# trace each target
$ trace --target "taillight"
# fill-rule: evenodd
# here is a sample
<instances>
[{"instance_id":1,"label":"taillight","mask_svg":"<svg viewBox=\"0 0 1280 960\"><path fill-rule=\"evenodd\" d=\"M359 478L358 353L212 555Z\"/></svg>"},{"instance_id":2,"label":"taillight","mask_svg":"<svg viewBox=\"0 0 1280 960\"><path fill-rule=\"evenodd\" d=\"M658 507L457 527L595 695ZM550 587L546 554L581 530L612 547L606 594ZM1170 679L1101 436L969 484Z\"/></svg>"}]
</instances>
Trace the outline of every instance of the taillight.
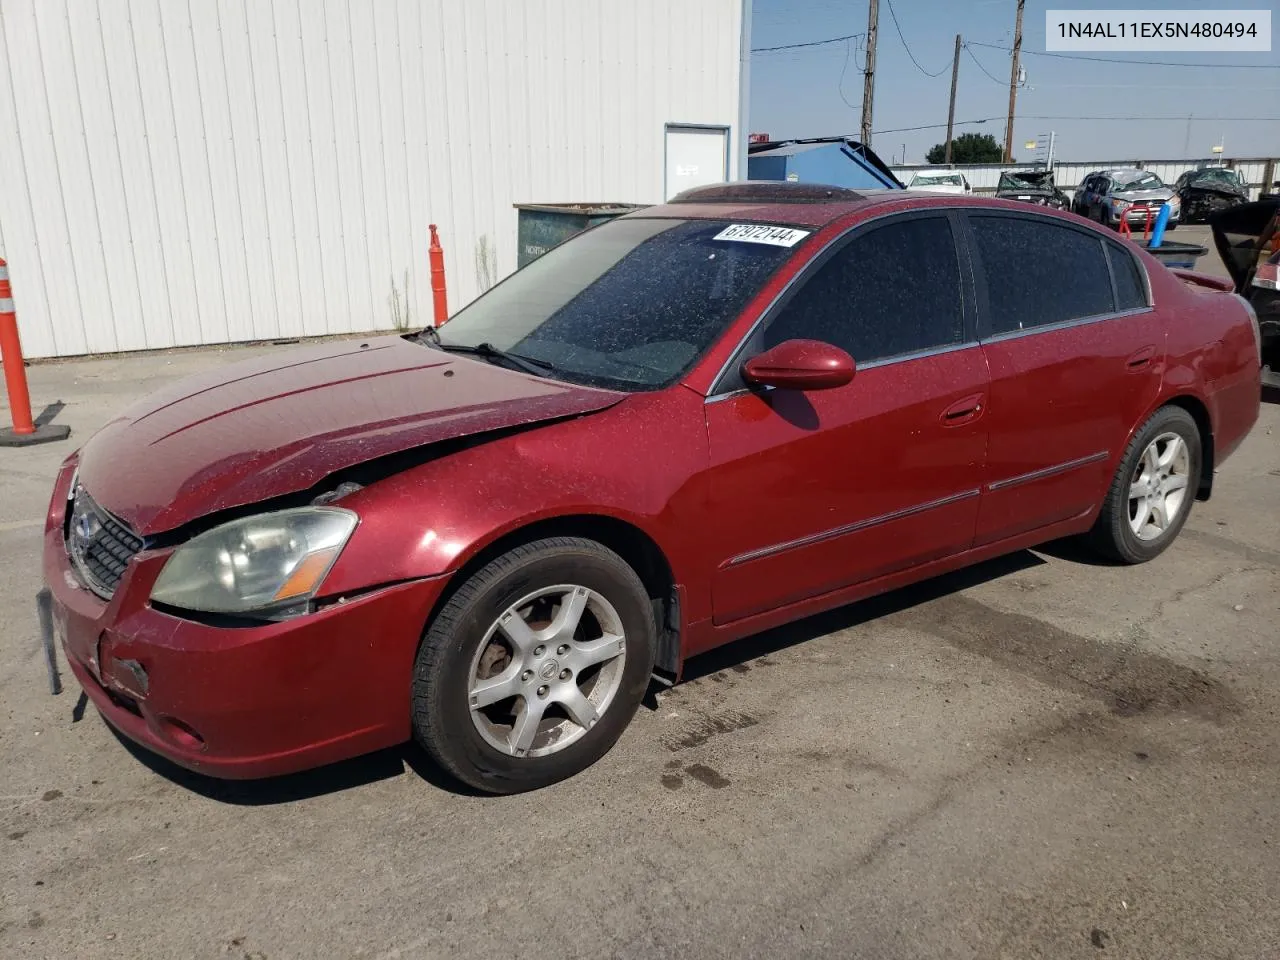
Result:
<instances>
[{"instance_id":1,"label":"taillight","mask_svg":"<svg viewBox=\"0 0 1280 960\"><path fill-rule=\"evenodd\" d=\"M1232 294L1244 307L1250 319L1251 327L1255 340L1255 344L1260 366L1261 362L1262 345L1260 325L1256 311L1251 303L1245 298L1237 294Z\"/></svg>"},{"instance_id":2,"label":"taillight","mask_svg":"<svg viewBox=\"0 0 1280 960\"><path fill-rule=\"evenodd\" d=\"M1273 290L1280 290L1280 252L1277 255L1258 267L1252 282L1252 286Z\"/></svg>"}]
</instances>

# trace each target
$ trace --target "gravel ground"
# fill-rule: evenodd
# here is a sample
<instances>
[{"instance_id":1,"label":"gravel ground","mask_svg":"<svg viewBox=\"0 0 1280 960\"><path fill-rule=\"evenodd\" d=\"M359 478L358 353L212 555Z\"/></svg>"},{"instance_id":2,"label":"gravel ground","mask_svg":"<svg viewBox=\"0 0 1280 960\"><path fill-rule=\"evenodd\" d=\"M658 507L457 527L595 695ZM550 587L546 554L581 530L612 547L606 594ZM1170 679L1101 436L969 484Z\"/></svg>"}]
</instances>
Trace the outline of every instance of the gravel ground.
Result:
<instances>
[{"instance_id":1,"label":"gravel ground","mask_svg":"<svg viewBox=\"0 0 1280 960\"><path fill-rule=\"evenodd\" d=\"M125 749L72 686L58 698L47 694L31 601L38 587L38 531L55 465L77 443L141 392L265 347L32 366L31 391L41 403L61 399L71 442L0 453L0 601L8 611L0 630L0 957L149 958L711 957L1024 958L1039 957L1259 958L1280 956L1280 464L1280 406L1268 403L1251 437L1220 473L1212 502L1197 505L1179 543L1155 562L1135 569L1097 566L1064 545L1017 555L744 641L693 662L689 680L642 711L615 751L583 776L538 794L495 799L452 793L409 747L281 781L229 785L197 778Z\"/></svg>"}]
</instances>

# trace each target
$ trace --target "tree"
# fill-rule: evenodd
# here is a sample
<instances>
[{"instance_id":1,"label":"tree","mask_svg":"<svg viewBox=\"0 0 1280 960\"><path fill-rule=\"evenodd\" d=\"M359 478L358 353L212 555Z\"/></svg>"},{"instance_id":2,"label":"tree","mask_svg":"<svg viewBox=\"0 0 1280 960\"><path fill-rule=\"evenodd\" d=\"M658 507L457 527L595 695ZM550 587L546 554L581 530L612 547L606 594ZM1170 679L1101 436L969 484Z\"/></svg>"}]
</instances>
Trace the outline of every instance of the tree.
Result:
<instances>
[{"instance_id":1,"label":"tree","mask_svg":"<svg viewBox=\"0 0 1280 960\"><path fill-rule=\"evenodd\" d=\"M1002 147L991 134L981 134L970 132L954 138L952 142L952 162L957 164L998 163L1003 160L1004 152ZM945 143L939 143L930 149L926 155L927 162L931 164L942 164L945 160Z\"/></svg>"}]
</instances>

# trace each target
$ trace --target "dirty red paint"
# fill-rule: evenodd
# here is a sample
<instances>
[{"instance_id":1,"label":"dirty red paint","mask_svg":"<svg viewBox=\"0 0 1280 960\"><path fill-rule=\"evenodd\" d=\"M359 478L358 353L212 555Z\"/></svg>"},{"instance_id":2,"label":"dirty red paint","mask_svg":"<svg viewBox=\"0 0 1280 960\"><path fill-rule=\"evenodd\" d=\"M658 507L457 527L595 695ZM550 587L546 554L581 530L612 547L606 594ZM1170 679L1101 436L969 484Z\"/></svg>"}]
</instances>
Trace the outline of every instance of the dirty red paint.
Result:
<instances>
[{"instance_id":1,"label":"dirty red paint","mask_svg":"<svg viewBox=\"0 0 1280 960\"><path fill-rule=\"evenodd\" d=\"M977 561L1090 528L1127 441L1151 411L1175 398L1203 412L1211 426L1215 465L1237 448L1259 414L1259 368L1253 330L1237 297L1185 283L1141 250L1155 308L1107 322L964 346L911 361L858 369L846 385L814 392L746 390L707 396L749 330L827 241L870 219L922 208L1027 210L1021 203L895 192L862 200L824 203L681 204L633 214L808 226L815 230L678 383L657 391L629 393L575 386L436 351L393 335L272 355L170 386L129 409L65 463L56 481L45 531L44 572L73 672L107 719L127 736L187 767L225 777L260 776L304 768L402 742L409 737L412 663L425 626L453 577L484 550L539 523L627 527L657 547L681 599L679 659L763 629ZM325 580L316 612L280 623L217 625L154 609L147 598L175 542L210 517L313 494L344 470L419 449L424 455L391 465L340 502L359 516L359 527ZM78 584L63 543L67 492L75 469L96 501L150 540L107 601ZM144 696L111 663L136 659L150 677ZM1038 212L1097 231L1071 213Z\"/></svg>"}]
</instances>

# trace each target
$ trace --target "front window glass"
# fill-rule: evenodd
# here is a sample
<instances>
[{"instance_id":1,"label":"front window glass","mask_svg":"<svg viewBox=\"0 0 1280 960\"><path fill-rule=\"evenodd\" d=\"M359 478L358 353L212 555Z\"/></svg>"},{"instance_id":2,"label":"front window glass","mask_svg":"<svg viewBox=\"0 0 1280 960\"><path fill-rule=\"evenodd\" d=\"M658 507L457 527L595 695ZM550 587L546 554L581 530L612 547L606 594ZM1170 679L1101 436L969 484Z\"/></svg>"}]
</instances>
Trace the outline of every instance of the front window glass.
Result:
<instances>
[{"instance_id":1,"label":"front window glass","mask_svg":"<svg viewBox=\"0 0 1280 960\"><path fill-rule=\"evenodd\" d=\"M806 230L766 226L755 232L738 230L729 238L719 237L731 224L727 221L626 218L613 221L573 238L524 267L458 313L439 330L442 347L487 345L550 365L548 377L618 389L639 390L663 387L688 370L810 233Z\"/></svg>"},{"instance_id":2,"label":"front window glass","mask_svg":"<svg viewBox=\"0 0 1280 960\"><path fill-rule=\"evenodd\" d=\"M922 186L937 185L963 186L963 181L960 175L925 175L915 177L912 183L913 186L918 185Z\"/></svg>"},{"instance_id":3,"label":"front window glass","mask_svg":"<svg viewBox=\"0 0 1280 960\"><path fill-rule=\"evenodd\" d=\"M1131 179L1118 178L1115 188L1117 192L1158 189L1165 186L1159 177L1152 173L1145 173Z\"/></svg>"},{"instance_id":4,"label":"front window glass","mask_svg":"<svg viewBox=\"0 0 1280 960\"><path fill-rule=\"evenodd\" d=\"M959 265L949 220L944 217L918 217L880 225L854 238L811 276L766 329L761 348L766 350L790 339L813 339L839 346L860 364L964 342L962 295Z\"/></svg>"}]
</instances>

